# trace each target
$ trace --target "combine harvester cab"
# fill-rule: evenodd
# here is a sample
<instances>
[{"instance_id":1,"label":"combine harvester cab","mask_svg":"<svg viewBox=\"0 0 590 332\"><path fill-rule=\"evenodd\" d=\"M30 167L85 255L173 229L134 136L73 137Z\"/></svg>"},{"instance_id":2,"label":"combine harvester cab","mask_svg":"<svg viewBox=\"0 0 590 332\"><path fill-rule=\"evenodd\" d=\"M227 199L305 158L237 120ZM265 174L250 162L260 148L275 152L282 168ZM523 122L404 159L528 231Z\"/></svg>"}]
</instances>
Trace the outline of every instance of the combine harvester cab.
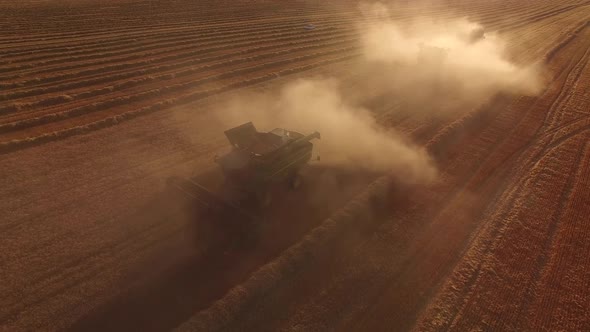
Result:
<instances>
[{"instance_id":1,"label":"combine harvester cab","mask_svg":"<svg viewBox=\"0 0 590 332\"><path fill-rule=\"evenodd\" d=\"M276 186L285 183L289 184L293 189L297 189L301 182L299 171L311 160L312 156L313 145L310 141L315 138L320 138L320 134L316 132L306 136L294 131L289 131L281 128L277 128L269 132L258 132L252 123L250 122L228 130L224 133L233 147L232 151L216 159L225 177L227 186L232 188L241 196L238 200L254 199L255 204L262 208L269 207Z\"/></svg>"},{"instance_id":2,"label":"combine harvester cab","mask_svg":"<svg viewBox=\"0 0 590 332\"><path fill-rule=\"evenodd\" d=\"M220 192L214 193L191 179L171 178L168 183L181 192L191 209L196 209L201 216L205 215L208 223L212 222L214 227L226 235L234 234L242 238L263 222L266 209L270 206L274 195L286 186L296 190L302 182L300 171L312 158L313 144L311 140L315 138L320 139L320 134L316 132L306 136L300 133L279 128L266 132L258 132L252 123L248 122L237 127L224 131L232 147L231 151L214 159L224 175L224 183ZM201 229L208 229L213 225L203 225L204 220L199 220Z\"/></svg>"}]
</instances>

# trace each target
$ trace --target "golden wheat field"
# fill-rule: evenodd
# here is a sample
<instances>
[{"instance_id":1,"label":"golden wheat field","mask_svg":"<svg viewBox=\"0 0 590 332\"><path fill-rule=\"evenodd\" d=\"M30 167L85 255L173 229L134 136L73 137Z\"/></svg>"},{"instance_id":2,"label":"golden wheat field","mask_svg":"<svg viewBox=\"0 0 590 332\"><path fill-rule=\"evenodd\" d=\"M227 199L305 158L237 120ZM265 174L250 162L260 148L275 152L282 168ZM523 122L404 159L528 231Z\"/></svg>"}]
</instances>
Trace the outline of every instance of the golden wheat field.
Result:
<instances>
[{"instance_id":1,"label":"golden wheat field","mask_svg":"<svg viewBox=\"0 0 590 332\"><path fill-rule=\"evenodd\" d=\"M178 0L25 0L0 2L0 330L11 331L442 331L588 331L590 324L590 0L388 0L378 1ZM264 131L279 127L322 134L315 147L322 157L302 170L302 188L274 197L255 243L242 248L227 240L210 250L202 250L203 237L195 238L207 222L202 215L187 212L186 204L166 186L170 176L191 177L213 192L223 185L223 176L213 161L229 147L223 131L250 120ZM235 216L232 224L250 225Z\"/></svg>"}]
</instances>

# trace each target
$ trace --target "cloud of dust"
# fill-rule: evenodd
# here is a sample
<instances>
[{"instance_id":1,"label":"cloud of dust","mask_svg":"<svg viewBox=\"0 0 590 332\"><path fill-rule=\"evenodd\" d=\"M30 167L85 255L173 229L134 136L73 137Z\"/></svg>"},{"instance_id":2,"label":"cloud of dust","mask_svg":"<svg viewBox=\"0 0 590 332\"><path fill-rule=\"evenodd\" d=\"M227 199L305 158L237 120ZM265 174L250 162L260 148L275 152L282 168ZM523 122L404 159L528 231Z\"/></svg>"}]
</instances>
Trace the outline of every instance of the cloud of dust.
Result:
<instances>
[{"instance_id":1,"label":"cloud of dust","mask_svg":"<svg viewBox=\"0 0 590 332\"><path fill-rule=\"evenodd\" d=\"M251 120L259 130L271 130L277 126L307 134L317 130L322 136L321 141L314 141L321 156L323 164L381 172L392 172L405 180L419 182L432 180L436 173L435 168L425 151L404 141L400 136L379 126L368 110L356 106L346 101L339 89L338 81L334 79L317 78L296 80L287 84L276 94L265 93L241 95L231 99L220 114L222 122L227 126L235 126Z\"/></svg>"},{"instance_id":2,"label":"cloud of dust","mask_svg":"<svg viewBox=\"0 0 590 332\"><path fill-rule=\"evenodd\" d=\"M523 67L507 61L504 43L497 36L484 32L481 26L465 19L443 20L420 18L402 22L393 19L387 6L378 3L370 5L361 5L360 9L367 19L359 27L361 34L360 45L364 55L358 70L365 71L364 82L351 94L340 88L338 80L331 78L299 79L286 84L279 92L245 93L232 97L219 115L226 129L251 120L260 130L270 130L276 127L283 127L307 134L317 130L322 134L322 140L317 143L324 163L373 171L390 172L410 181L429 181L435 177L436 171L427 153L391 130L380 127L370 111L360 106L363 96L388 94L405 102L405 111L433 113L442 112L443 104L451 104L460 112L499 92L535 94L541 87L538 70L535 65Z\"/></svg>"},{"instance_id":3,"label":"cloud of dust","mask_svg":"<svg viewBox=\"0 0 590 332\"><path fill-rule=\"evenodd\" d=\"M361 13L366 17L368 23L360 25L362 50L367 63L373 65L376 71L371 80L372 88L379 88L398 89L405 97L420 100L426 99L432 103L440 99L452 98L456 100L474 101L498 92L503 92L532 95L537 94L542 87L540 69L537 64L522 66L510 62L507 57L506 45L498 35L484 31L483 26L465 19L437 19L425 17L414 18L408 21L402 21L393 19L387 6L381 3L360 5Z\"/></svg>"}]
</instances>

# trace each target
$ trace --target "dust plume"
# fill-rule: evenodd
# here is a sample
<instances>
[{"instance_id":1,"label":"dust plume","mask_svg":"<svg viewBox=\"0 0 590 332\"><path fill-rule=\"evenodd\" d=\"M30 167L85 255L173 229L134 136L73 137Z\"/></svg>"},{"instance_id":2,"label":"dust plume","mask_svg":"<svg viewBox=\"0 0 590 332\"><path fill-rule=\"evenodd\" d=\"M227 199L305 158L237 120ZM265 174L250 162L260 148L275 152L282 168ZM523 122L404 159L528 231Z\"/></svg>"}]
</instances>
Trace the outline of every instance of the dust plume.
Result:
<instances>
[{"instance_id":1,"label":"dust plume","mask_svg":"<svg viewBox=\"0 0 590 332\"><path fill-rule=\"evenodd\" d=\"M539 92L542 86L538 64L532 64L524 66L511 63L508 59L505 44L498 35L485 31L481 25L466 19L447 19L420 17L405 21L396 20L391 17L388 7L381 3L369 5L364 3L360 8L368 23L359 27L361 34L361 47L366 63L373 66L375 73L368 83L374 88L396 89L406 97L436 103L438 98L465 101L475 101L499 92L533 95Z\"/></svg>"},{"instance_id":2,"label":"dust plume","mask_svg":"<svg viewBox=\"0 0 590 332\"><path fill-rule=\"evenodd\" d=\"M276 93L245 94L234 98L228 102L220 116L225 126L234 126L251 120L259 130L271 130L277 126L307 134L319 131L323 139L314 142L321 155L322 163L344 167L383 172L391 172L408 181L422 182L432 180L436 171L425 151L405 141L398 135L379 126L369 111L345 101L339 89L338 81L334 79L317 78L295 80L285 85Z\"/></svg>"},{"instance_id":3,"label":"dust plume","mask_svg":"<svg viewBox=\"0 0 590 332\"><path fill-rule=\"evenodd\" d=\"M485 32L481 26L465 19L441 20L418 18L402 22L392 19L386 6L378 4L361 6L361 10L366 19L359 27L361 48L363 56L358 66L350 69L364 71L363 81L352 96L342 91L336 78L299 79L286 84L280 91L244 94L232 98L220 113L226 129L251 120L261 131L280 127L308 133L318 130L324 139L317 143L324 163L375 171L391 172L401 178L416 181L433 180L436 172L429 157L424 150L412 144L399 135L378 125L370 110L359 106L368 95L385 95L405 102L405 110L433 115L452 109L462 113L469 107L482 103L485 99L499 92L526 94L536 94L541 87L537 65L521 66L507 60L504 43L497 36Z\"/></svg>"}]
</instances>

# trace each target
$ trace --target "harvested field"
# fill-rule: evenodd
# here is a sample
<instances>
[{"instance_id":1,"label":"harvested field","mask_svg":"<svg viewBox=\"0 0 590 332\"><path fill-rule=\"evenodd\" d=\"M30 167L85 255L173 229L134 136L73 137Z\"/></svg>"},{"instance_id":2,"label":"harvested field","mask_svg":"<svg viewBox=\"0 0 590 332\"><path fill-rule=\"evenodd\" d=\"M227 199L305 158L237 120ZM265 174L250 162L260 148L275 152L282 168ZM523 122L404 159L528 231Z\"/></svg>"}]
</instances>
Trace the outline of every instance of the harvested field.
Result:
<instances>
[{"instance_id":1,"label":"harvested field","mask_svg":"<svg viewBox=\"0 0 590 332\"><path fill-rule=\"evenodd\" d=\"M393 0L370 8L358 1L168 1L26 0L0 3L0 274L0 329L9 331L52 330L196 330L301 330L419 330L590 330L588 236L590 148L590 1L509 0L411 1ZM169 176L193 176L210 189L223 182L212 158L226 150L227 109L232 105L242 112L233 122L251 117L267 130L258 108L273 102L287 109L311 108L303 122L284 117L307 131L321 130L322 161L308 165L303 188L273 201L268 226L254 247L240 249L225 247L206 253L196 250L192 230L201 220L187 213L165 185ZM541 85L532 93L513 89L501 75L487 77L491 84L463 95L450 88L433 90L412 80L413 71L367 63L366 32L384 17L380 5L388 8L386 19L406 28L419 16L446 23L465 16L502 42L505 57L514 68L539 68ZM362 144L366 127L393 130L396 156L372 157L389 151ZM414 180L428 173L420 151L424 151L436 169L436 179ZM334 147L356 166L330 163ZM300 96L305 88L329 93L325 99ZM347 122L334 121L357 112L362 115ZM341 107L351 113L329 113L327 108ZM396 80L382 79L393 72L405 73ZM349 144L358 151L349 155L341 148ZM360 125L332 131L326 123L338 128L353 123ZM334 114L321 122L314 114ZM354 139L334 146L345 135Z\"/></svg>"}]
</instances>

